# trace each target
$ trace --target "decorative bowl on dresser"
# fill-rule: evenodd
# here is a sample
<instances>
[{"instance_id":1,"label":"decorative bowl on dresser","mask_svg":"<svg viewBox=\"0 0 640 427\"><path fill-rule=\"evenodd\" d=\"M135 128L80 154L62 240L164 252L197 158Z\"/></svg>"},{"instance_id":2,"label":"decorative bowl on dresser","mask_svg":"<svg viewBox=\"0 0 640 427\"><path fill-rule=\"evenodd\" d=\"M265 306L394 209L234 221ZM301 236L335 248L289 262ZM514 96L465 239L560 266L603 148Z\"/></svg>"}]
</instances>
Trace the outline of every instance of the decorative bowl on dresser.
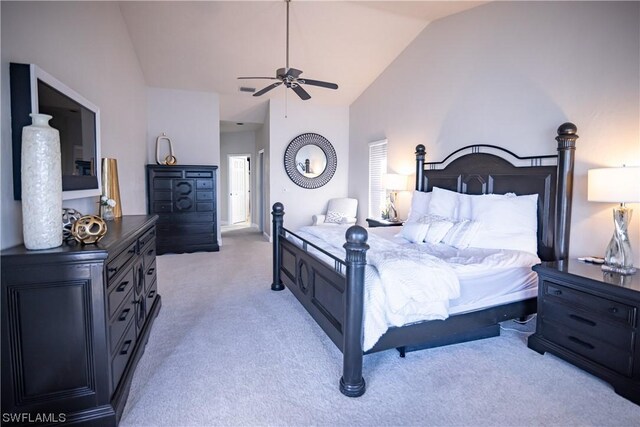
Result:
<instances>
[{"instance_id":1,"label":"decorative bowl on dresser","mask_svg":"<svg viewBox=\"0 0 640 427\"><path fill-rule=\"evenodd\" d=\"M219 245L217 240L216 173L218 166L171 165L147 165L147 197L148 214L158 214L157 233L158 231L157 244L158 254L203 251L219 251Z\"/></svg>"},{"instance_id":2,"label":"decorative bowl on dresser","mask_svg":"<svg viewBox=\"0 0 640 427\"><path fill-rule=\"evenodd\" d=\"M96 245L64 244L58 248L31 252L21 245L1 251L2 357L1 380L3 424L45 424L63 422L90 425L117 425L125 405L134 371L143 353L155 318L161 308L161 299L157 292L156 269L156 216L127 216L107 222L108 230L104 238Z\"/></svg>"},{"instance_id":3,"label":"decorative bowl on dresser","mask_svg":"<svg viewBox=\"0 0 640 427\"><path fill-rule=\"evenodd\" d=\"M571 261L543 263L533 267L539 277L536 333L529 337L527 346L540 353L549 352L610 383L617 393L635 403L640 405L640 327L638 318L640 314L640 275L624 275L602 271L600 266L572 260Z\"/></svg>"}]
</instances>

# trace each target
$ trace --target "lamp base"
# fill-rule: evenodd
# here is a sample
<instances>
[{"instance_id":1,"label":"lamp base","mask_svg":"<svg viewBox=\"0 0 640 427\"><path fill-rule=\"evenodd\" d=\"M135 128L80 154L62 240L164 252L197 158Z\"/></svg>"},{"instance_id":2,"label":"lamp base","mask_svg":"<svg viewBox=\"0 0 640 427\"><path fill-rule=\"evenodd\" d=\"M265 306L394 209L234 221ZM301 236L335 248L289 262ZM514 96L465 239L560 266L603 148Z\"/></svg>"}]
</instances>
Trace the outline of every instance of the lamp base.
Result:
<instances>
[{"instance_id":1,"label":"lamp base","mask_svg":"<svg viewBox=\"0 0 640 427\"><path fill-rule=\"evenodd\" d=\"M633 255L628 236L628 225L631 221L632 209L621 206L613 209L613 216L615 228L613 236L605 252L603 270L628 275L633 274L637 271L633 266Z\"/></svg>"},{"instance_id":2,"label":"lamp base","mask_svg":"<svg viewBox=\"0 0 640 427\"><path fill-rule=\"evenodd\" d=\"M636 273L636 268L632 266L630 267L624 267L612 266L604 264L601 267L602 270L606 272L610 272L617 273L623 275L632 275Z\"/></svg>"}]
</instances>

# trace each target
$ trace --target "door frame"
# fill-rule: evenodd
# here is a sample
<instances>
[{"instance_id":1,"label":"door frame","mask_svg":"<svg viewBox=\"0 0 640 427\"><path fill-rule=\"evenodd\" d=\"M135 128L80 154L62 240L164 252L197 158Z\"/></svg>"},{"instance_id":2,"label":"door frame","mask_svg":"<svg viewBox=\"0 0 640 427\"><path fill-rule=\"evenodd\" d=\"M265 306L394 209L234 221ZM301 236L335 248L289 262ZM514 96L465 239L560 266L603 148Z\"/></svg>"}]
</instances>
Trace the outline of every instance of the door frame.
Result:
<instances>
[{"instance_id":1,"label":"door frame","mask_svg":"<svg viewBox=\"0 0 640 427\"><path fill-rule=\"evenodd\" d=\"M231 190L233 187L232 182L233 176L233 172L231 164L231 158L242 157L247 161L248 158L247 177L247 184L245 188L245 196L246 200L249 224L252 225L252 205L251 201L252 187L251 166L252 162L252 154L237 153L239 154L227 154L227 165L228 173L226 199L227 197L227 222L229 225L233 225L232 218L232 213Z\"/></svg>"}]
</instances>

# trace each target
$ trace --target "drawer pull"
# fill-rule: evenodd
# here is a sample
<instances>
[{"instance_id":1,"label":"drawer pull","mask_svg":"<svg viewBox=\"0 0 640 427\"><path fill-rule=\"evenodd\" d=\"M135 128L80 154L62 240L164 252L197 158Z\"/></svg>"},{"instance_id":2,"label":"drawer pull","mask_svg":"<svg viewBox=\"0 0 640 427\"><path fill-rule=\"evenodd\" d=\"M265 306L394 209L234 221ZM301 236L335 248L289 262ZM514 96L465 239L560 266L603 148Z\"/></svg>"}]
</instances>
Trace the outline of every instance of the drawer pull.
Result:
<instances>
[{"instance_id":1,"label":"drawer pull","mask_svg":"<svg viewBox=\"0 0 640 427\"><path fill-rule=\"evenodd\" d=\"M150 268L147 273L147 275L153 275L155 271L155 268Z\"/></svg>"},{"instance_id":2,"label":"drawer pull","mask_svg":"<svg viewBox=\"0 0 640 427\"><path fill-rule=\"evenodd\" d=\"M572 336L569 336L568 339L573 342L581 346L591 350L595 348L592 344L586 342Z\"/></svg>"},{"instance_id":3,"label":"drawer pull","mask_svg":"<svg viewBox=\"0 0 640 427\"><path fill-rule=\"evenodd\" d=\"M129 282L130 281L124 281L126 282L121 282L121 283L116 290L116 292L123 292L126 288Z\"/></svg>"},{"instance_id":4,"label":"drawer pull","mask_svg":"<svg viewBox=\"0 0 640 427\"><path fill-rule=\"evenodd\" d=\"M592 321L593 320L586 319L582 317L577 315L572 314L568 316L573 320L592 326L596 326L596 322Z\"/></svg>"},{"instance_id":5,"label":"drawer pull","mask_svg":"<svg viewBox=\"0 0 640 427\"><path fill-rule=\"evenodd\" d=\"M118 319L118 321L125 321L127 318L130 311L130 308L128 308L122 311L120 316Z\"/></svg>"},{"instance_id":6,"label":"drawer pull","mask_svg":"<svg viewBox=\"0 0 640 427\"><path fill-rule=\"evenodd\" d=\"M132 247L131 249L127 251L127 253L131 254L135 253L135 247Z\"/></svg>"},{"instance_id":7,"label":"drawer pull","mask_svg":"<svg viewBox=\"0 0 640 427\"><path fill-rule=\"evenodd\" d=\"M554 289L553 294L557 296L562 295L562 291L560 290L555 290Z\"/></svg>"},{"instance_id":8,"label":"drawer pull","mask_svg":"<svg viewBox=\"0 0 640 427\"><path fill-rule=\"evenodd\" d=\"M123 345L120 352L121 355L126 355L128 352L132 342L132 340L127 340Z\"/></svg>"},{"instance_id":9,"label":"drawer pull","mask_svg":"<svg viewBox=\"0 0 640 427\"><path fill-rule=\"evenodd\" d=\"M617 311L619 311L617 307L612 307L608 309L609 312L614 314L619 312Z\"/></svg>"},{"instance_id":10,"label":"drawer pull","mask_svg":"<svg viewBox=\"0 0 640 427\"><path fill-rule=\"evenodd\" d=\"M150 249L147 253L148 256L153 255L154 251L155 251L154 249Z\"/></svg>"},{"instance_id":11,"label":"drawer pull","mask_svg":"<svg viewBox=\"0 0 640 427\"><path fill-rule=\"evenodd\" d=\"M156 291L155 290L151 290L149 293L148 298L154 298L155 296Z\"/></svg>"},{"instance_id":12,"label":"drawer pull","mask_svg":"<svg viewBox=\"0 0 640 427\"><path fill-rule=\"evenodd\" d=\"M108 272L112 273L117 272L118 268L116 267L110 267L109 269L108 267Z\"/></svg>"}]
</instances>

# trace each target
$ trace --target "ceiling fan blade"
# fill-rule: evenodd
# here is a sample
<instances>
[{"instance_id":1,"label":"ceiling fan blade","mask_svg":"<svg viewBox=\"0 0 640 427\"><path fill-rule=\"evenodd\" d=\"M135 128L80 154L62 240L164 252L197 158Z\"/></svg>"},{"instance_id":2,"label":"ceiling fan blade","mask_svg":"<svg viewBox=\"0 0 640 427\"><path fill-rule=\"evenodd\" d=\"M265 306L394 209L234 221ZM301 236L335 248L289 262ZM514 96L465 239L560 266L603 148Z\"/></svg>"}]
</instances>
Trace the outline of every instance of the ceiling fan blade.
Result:
<instances>
[{"instance_id":1,"label":"ceiling fan blade","mask_svg":"<svg viewBox=\"0 0 640 427\"><path fill-rule=\"evenodd\" d=\"M301 86L296 84L292 84L291 87L294 92L303 100L307 100L311 98L311 97L308 92L305 91Z\"/></svg>"},{"instance_id":2,"label":"ceiling fan blade","mask_svg":"<svg viewBox=\"0 0 640 427\"><path fill-rule=\"evenodd\" d=\"M281 82L277 82L272 84L253 94L253 96L258 96L262 95L267 92L277 87L283 83Z\"/></svg>"},{"instance_id":3,"label":"ceiling fan blade","mask_svg":"<svg viewBox=\"0 0 640 427\"><path fill-rule=\"evenodd\" d=\"M297 80L299 81L298 82L302 84L306 84L316 86L332 89L338 89L338 85L334 83L327 82L302 78Z\"/></svg>"},{"instance_id":4,"label":"ceiling fan blade","mask_svg":"<svg viewBox=\"0 0 640 427\"><path fill-rule=\"evenodd\" d=\"M280 80L274 77L239 77L236 79L265 79L276 80Z\"/></svg>"}]
</instances>

